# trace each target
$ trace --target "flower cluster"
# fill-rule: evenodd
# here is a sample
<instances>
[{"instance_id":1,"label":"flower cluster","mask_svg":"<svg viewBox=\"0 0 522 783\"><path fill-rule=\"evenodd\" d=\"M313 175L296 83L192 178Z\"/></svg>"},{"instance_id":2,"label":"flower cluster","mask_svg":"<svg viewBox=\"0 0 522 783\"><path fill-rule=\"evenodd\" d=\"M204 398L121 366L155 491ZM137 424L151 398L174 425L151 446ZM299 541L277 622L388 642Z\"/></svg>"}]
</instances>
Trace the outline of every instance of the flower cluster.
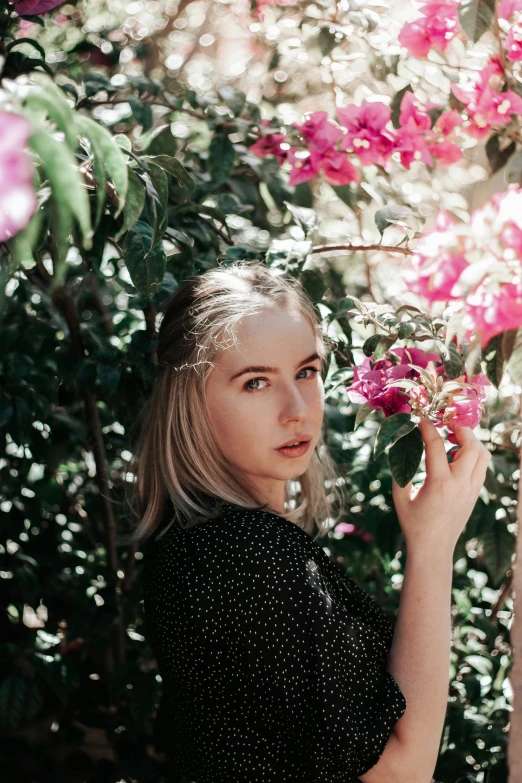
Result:
<instances>
[{"instance_id":1,"label":"flower cluster","mask_svg":"<svg viewBox=\"0 0 522 783\"><path fill-rule=\"evenodd\" d=\"M493 336L522 325L522 190L515 184L510 184L505 192L493 194L491 202L473 212L469 223L460 223L444 210L438 213L434 231L420 238L416 247L416 251L402 271L403 278L411 291L425 297L430 302L441 301L450 303L455 313L461 313L463 336L469 341L473 334L480 334L481 345L485 347Z\"/></svg>"},{"instance_id":2,"label":"flower cluster","mask_svg":"<svg viewBox=\"0 0 522 783\"><path fill-rule=\"evenodd\" d=\"M65 0L12 0L19 15L40 15L48 12L49 11L62 4Z\"/></svg>"},{"instance_id":3,"label":"flower cluster","mask_svg":"<svg viewBox=\"0 0 522 783\"><path fill-rule=\"evenodd\" d=\"M420 160L429 166L444 166L461 159L462 151L449 138L457 126L463 124L459 114L456 110L443 112L433 125L429 112L435 105L423 106L410 90L401 99L399 122L401 127L395 130L391 123L391 109L382 102L363 100L360 106L353 105L337 108L337 123L329 119L327 112L321 111L310 113L303 123L293 125L300 137L299 147L292 143L292 137L284 133L269 132L262 136L248 149L258 157L275 156L281 164L287 162L291 164L289 184L297 185L321 174L332 185L342 185L360 181L360 172L349 158L355 156L362 165L379 165L388 170L390 157L396 152L402 165L408 170L414 160ZM263 131L271 126L265 120L261 125Z\"/></svg>"},{"instance_id":4,"label":"flower cluster","mask_svg":"<svg viewBox=\"0 0 522 783\"><path fill-rule=\"evenodd\" d=\"M373 541L373 536L369 533L351 523L341 522L335 526L334 531L341 534L346 535L357 537L366 542L370 542Z\"/></svg>"},{"instance_id":5,"label":"flower cluster","mask_svg":"<svg viewBox=\"0 0 522 783\"><path fill-rule=\"evenodd\" d=\"M14 113L0 110L0 182L4 184L0 190L0 242L4 242L10 239L19 231L27 225L37 206L37 200L33 184L33 165L27 151L26 146L30 133L30 124L25 118Z\"/></svg>"},{"instance_id":6,"label":"flower cluster","mask_svg":"<svg viewBox=\"0 0 522 783\"><path fill-rule=\"evenodd\" d=\"M420 349L395 347L386 352L385 357L376 360L366 356L361 366L354 368L353 382L346 390L348 397L352 402L366 404L383 411L386 418L397 413L407 413L418 416L429 416L437 428L445 426L452 432L456 426L476 427L480 420L486 395L483 388L491 383L483 374L477 374L470 380L465 372L455 380L447 378L442 358L437 353L426 353Z\"/></svg>"},{"instance_id":7,"label":"flower cluster","mask_svg":"<svg viewBox=\"0 0 522 783\"><path fill-rule=\"evenodd\" d=\"M398 37L399 42L407 49L410 56L417 58L426 57L432 47L444 52L458 31L457 0L422 0L421 17L405 24Z\"/></svg>"}]
</instances>

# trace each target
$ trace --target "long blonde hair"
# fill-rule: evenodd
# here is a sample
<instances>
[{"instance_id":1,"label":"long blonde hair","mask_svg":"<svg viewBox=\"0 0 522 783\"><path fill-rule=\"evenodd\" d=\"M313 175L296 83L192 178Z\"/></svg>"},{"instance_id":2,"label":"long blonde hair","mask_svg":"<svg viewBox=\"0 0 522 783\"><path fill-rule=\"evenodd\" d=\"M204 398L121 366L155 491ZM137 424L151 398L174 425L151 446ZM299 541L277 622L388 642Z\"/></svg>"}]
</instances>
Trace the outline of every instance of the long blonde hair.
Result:
<instances>
[{"instance_id":1,"label":"long blonde hair","mask_svg":"<svg viewBox=\"0 0 522 783\"><path fill-rule=\"evenodd\" d=\"M139 543L150 537L163 522L170 505L172 512L171 524L176 521L182 528L189 528L219 515L224 504L230 503L241 507L276 512L255 500L247 486L241 481L236 470L221 454L213 437L206 408L206 381L220 352L237 339L235 328L241 320L272 306L288 306L299 311L308 321L317 337L318 352L323 362L323 372L330 348L329 340L322 331L320 317L298 280L258 262L239 261L229 265L216 267L188 279L167 302L160 328L157 351L158 371L152 395L137 426L141 429L129 468L133 479L130 500L131 513L139 520L128 542ZM287 480L285 488L285 513L280 515L297 524L310 534L318 527L317 537L325 536L343 512L343 497L338 487L335 465L328 453L322 431L306 473L297 480ZM332 516L334 506L338 514Z\"/></svg>"}]
</instances>

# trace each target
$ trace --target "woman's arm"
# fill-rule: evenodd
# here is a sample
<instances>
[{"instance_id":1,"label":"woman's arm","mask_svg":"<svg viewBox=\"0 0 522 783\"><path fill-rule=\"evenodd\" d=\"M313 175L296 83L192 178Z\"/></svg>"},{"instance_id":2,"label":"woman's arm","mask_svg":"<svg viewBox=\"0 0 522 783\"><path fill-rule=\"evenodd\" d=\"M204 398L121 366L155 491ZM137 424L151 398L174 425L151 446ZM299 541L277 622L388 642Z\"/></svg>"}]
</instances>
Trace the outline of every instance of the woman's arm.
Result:
<instances>
[{"instance_id":1,"label":"woman's arm","mask_svg":"<svg viewBox=\"0 0 522 783\"><path fill-rule=\"evenodd\" d=\"M396 724L384 751L376 765L358 779L365 783L430 783L436 764L446 714L449 679L451 628L451 593L453 569L453 553L457 541L478 497L491 456L468 429L458 428L457 435L461 446L452 464L448 464L443 442L432 423L423 420L420 426L426 445L426 481L415 497L411 498L411 486L401 489L394 483L394 502L405 537L407 556L399 610L387 668L398 684L406 700L406 711Z\"/></svg>"}]
</instances>

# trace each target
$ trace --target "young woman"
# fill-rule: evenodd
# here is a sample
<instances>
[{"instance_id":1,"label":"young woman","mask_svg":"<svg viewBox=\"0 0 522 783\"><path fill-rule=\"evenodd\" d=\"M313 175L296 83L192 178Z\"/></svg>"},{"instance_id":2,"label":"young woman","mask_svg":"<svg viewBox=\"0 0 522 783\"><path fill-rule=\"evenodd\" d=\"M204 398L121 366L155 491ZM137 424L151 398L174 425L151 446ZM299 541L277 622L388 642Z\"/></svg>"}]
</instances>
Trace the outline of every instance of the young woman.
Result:
<instances>
[{"instance_id":1,"label":"young woman","mask_svg":"<svg viewBox=\"0 0 522 783\"><path fill-rule=\"evenodd\" d=\"M136 489L140 522L133 537L144 544L144 603L148 633L162 679L162 699L155 726L155 744L169 756L176 771L197 783L348 783L356 778L366 783L430 783L436 762L446 710L451 626L450 601L454 547L472 511L484 479L490 455L468 428L456 430L461 449L449 465L442 439L431 421L421 420L420 427L426 447L427 479L417 495L393 483L393 496L408 554L396 627L376 602L330 559L315 539L333 526L332 508L339 500L334 468L323 443L324 377L328 347L314 308L296 281L260 264L239 263L216 268L190 279L168 302L160 329L158 351L159 373L136 453Z\"/></svg>"}]
</instances>

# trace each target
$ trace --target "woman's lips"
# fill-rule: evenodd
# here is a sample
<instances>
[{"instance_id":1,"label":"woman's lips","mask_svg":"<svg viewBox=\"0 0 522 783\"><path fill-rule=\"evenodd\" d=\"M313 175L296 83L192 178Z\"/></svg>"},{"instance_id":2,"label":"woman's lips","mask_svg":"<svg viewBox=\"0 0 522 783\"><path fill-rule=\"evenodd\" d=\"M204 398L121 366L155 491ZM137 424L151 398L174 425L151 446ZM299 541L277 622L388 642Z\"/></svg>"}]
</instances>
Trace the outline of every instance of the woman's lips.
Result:
<instances>
[{"instance_id":1,"label":"woman's lips","mask_svg":"<svg viewBox=\"0 0 522 783\"><path fill-rule=\"evenodd\" d=\"M304 455L309 448L312 441L306 441L301 443L297 446L291 446L281 447L275 450L284 457L296 458Z\"/></svg>"}]
</instances>

